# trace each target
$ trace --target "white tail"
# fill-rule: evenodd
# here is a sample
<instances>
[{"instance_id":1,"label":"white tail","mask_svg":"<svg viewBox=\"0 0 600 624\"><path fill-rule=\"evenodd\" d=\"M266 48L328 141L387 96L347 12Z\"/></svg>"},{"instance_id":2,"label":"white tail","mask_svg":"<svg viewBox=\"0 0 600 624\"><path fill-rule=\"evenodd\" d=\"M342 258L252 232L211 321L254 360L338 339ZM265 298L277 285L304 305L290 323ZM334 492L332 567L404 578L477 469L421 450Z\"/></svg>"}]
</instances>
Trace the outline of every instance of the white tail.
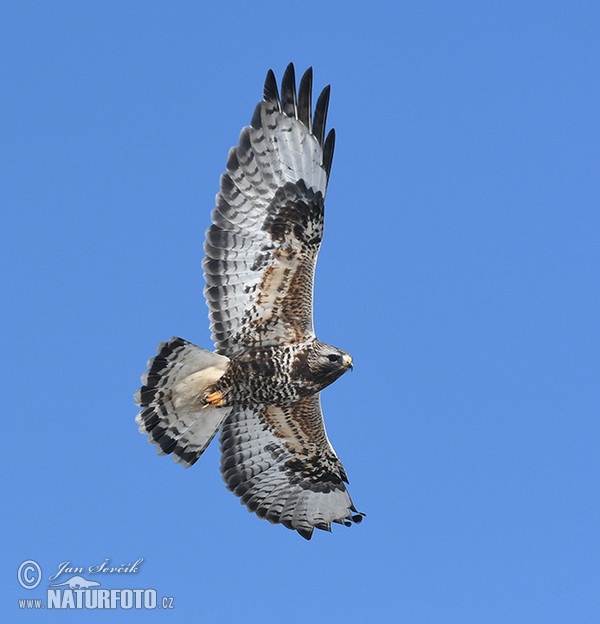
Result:
<instances>
[{"instance_id":1,"label":"white tail","mask_svg":"<svg viewBox=\"0 0 600 624\"><path fill-rule=\"evenodd\" d=\"M157 355L148 362L148 370L142 377L143 386L135 393L135 401L142 408L136 417L141 433L148 433L148 441L157 445L159 454L172 454L173 460L188 468L195 463L213 438L231 409L227 407L207 407L203 399L207 388L213 384L224 374L229 362L227 357L202 349L183 339L176 337L159 345Z\"/></svg>"}]
</instances>

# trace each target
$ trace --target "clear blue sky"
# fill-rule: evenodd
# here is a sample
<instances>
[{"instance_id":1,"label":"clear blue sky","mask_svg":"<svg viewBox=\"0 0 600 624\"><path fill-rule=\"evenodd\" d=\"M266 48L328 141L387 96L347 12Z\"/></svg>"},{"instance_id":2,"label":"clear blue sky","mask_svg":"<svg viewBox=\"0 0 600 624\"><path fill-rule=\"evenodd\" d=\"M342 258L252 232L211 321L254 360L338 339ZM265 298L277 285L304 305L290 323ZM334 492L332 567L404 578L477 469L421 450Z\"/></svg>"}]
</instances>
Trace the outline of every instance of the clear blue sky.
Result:
<instances>
[{"instance_id":1,"label":"clear blue sky","mask_svg":"<svg viewBox=\"0 0 600 624\"><path fill-rule=\"evenodd\" d=\"M52 622L164 621L173 622L406 622L412 624L598 623L600 616L600 293L600 10L596 2L260 2L4 2L0 10L0 149L3 283L2 328L3 411L2 620ZM332 83L329 119L338 136L327 202L325 238L317 271L315 320L319 337L352 353L356 368L322 394L328 432L349 473L352 499L367 516L362 525L316 534L311 542L250 515L221 483L216 445L189 471L158 455L137 431L132 394L157 343L176 334L210 347L201 266L203 238L229 148L251 117L269 67L280 77L289 60L301 71L313 65L316 89ZM79 566L128 563L144 557L136 575L103 578L103 587L155 588L160 596L173 596L175 608L153 616L144 611L25 613L16 600L44 596L49 577L63 561ZM40 563L44 581L33 591L17 583L17 568L27 558Z\"/></svg>"}]
</instances>

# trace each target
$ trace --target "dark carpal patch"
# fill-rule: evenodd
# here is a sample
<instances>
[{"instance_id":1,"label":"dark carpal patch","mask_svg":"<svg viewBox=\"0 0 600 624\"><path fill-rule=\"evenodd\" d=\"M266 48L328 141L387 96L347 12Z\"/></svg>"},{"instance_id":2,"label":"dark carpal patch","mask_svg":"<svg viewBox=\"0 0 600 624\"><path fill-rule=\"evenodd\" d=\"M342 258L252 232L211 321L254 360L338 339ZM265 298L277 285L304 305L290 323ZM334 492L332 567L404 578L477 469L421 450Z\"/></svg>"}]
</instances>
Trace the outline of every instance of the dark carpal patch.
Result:
<instances>
[{"instance_id":1,"label":"dark carpal patch","mask_svg":"<svg viewBox=\"0 0 600 624\"><path fill-rule=\"evenodd\" d=\"M305 181L301 180L296 183L289 182L279 189L268 207L263 229L268 232L273 240L282 243L291 243L295 241L310 246L320 246L323 230L323 214L324 204L322 194L306 187Z\"/></svg>"}]
</instances>

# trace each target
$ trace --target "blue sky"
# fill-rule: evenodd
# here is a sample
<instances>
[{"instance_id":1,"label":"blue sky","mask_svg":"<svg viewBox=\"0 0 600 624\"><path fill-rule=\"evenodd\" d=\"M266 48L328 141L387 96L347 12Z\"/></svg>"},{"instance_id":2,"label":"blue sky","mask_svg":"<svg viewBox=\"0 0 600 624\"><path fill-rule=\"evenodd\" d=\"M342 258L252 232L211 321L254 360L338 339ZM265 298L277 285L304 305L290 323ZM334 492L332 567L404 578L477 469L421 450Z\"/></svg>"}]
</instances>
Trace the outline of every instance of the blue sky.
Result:
<instances>
[{"instance_id":1,"label":"blue sky","mask_svg":"<svg viewBox=\"0 0 600 624\"><path fill-rule=\"evenodd\" d=\"M599 388L600 151L599 132L600 9L594 2L308 2L303 3L97 2L11 2L0 7L0 156L2 209L4 436L2 620L47 622L98 621L299 622L394 621L415 623L597 622L600 617ZM352 498L367 516L362 525L316 534L311 542L250 515L220 481L216 444L188 471L157 455L137 431L132 395L156 344L176 334L210 347L201 268L203 238L229 148L250 119L269 67L280 78L288 62L315 69L315 90L332 83L329 125L337 129L337 143L327 201L325 238L317 270L315 322L319 337L352 353L356 367L322 394L329 435L349 474ZM111 566L143 560L137 573L102 576L103 587L153 588L174 600L173 610L33 613L18 609L18 598L41 598L62 562L86 569L109 558ZM18 585L17 569L28 558L41 565L43 581L32 591Z\"/></svg>"}]
</instances>

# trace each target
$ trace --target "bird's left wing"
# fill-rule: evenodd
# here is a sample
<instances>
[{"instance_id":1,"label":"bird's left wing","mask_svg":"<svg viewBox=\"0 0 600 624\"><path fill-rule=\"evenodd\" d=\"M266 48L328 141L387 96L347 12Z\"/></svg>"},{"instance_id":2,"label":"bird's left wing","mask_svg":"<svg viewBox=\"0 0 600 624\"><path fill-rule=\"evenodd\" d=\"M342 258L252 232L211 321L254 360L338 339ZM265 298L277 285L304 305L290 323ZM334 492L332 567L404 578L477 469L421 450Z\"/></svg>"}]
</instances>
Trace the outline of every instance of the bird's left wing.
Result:
<instances>
[{"instance_id":1,"label":"bird's left wing","mask_svg":"<svg viewBox=\"0 0 600 624\"><path fill-rule=\"evenodd\" d=\"M310 68L304 75L296 94L294 68L290 63L283 77L280 98L273 72L267 74L263 99L257 106L250 126L243 129L237 146L231 149L212 216L213 224L206 233L204 269L206 281L205 295L209 309L213 339L218 353L232 357L244 352L248 347L298 343L313 337L312 301L314 270L323 231L324 201L334 148L333 130L324 138L325 122L329 98L329 87L325 88L318 99L313 116L311 100L312 74Z\"/></svg>"},{"instance_id":2,"label":"bird's left wing","mask_svg":"<svg viewBox=\"0 0 600 624\"><path fill-rule=\"evenodd\" d=\"M363 516L354 506L345 485L347 478L343 467L328 439L324 425L319 394L285 406L262 406L246 408L235 408L225 421L221 433L221 470L227 486L249 509L260 517L298 531L305 539L310 539L314 528L329 530L332 522L348 525L360 522Z\"/></svg>"}]
</instances>

